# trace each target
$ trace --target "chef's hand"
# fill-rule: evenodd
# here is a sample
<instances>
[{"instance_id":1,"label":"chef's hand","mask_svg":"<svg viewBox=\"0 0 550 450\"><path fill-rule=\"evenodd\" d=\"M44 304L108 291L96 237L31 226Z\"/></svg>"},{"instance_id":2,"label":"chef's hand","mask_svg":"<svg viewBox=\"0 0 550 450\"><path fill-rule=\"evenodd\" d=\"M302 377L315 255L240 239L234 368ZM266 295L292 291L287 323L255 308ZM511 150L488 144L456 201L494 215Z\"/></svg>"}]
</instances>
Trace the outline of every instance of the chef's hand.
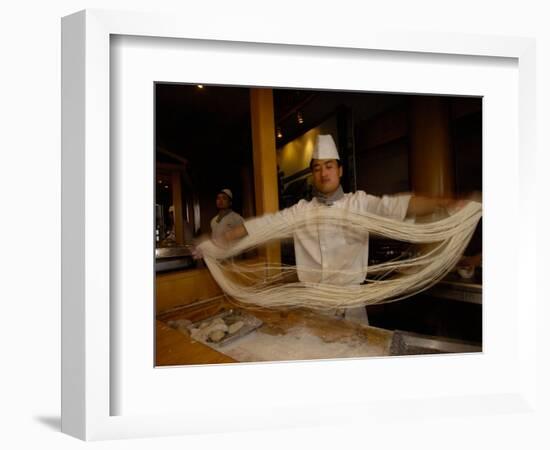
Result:
<instances>
[{"instance_id":1,"label":"chef's hand","mask_svg":"<svg viewBox=\"0 0 550 450\"><path fill-rule=\"evenodd\" d=\"M201 245L211 239L210 238L207 234L204 234L197 238L193 243L191 250L192 256L194 260L203 259L204 257L204 253Z\"/></svg>"},{"instance_id":2,"label":"chef's hand","mask_svg":"<svg viewBox=\"0 0 550 450\"><path fill-rule=\"evenodd\" d=\"M194 260L202 259L204 256L202 251L199 246L194 246L191 251L192 252L192 256Z\"/></svg>"},{"instance_id":3,"label":"chef's hand","mask_svg":"<svg viewBox=\"0 0 550 450\"><path fill-rule=\"evenodd\" d=\"M230 243L223 237L215 239L205 236L200 238L193 247L191 251L194 260L203 259L206 250L209 255L213 250L214 252L227 249L229 247Z\"/></svg>"},{"instance_id":4,"label":"chef's hand","mask_svg":"<svg viewBox=\"0 0 550 450\"><path fill-rule=\"evenodd\" d=\"M481 203L482 203L482 192L480 191L474 191L470 192L466 198L467 198L467 200L476 202Z\"/></svg>"},{"instance_id":5,"label":"chef's hand","mask_svg":"<svg viewBox=\"0 0 550 450\"><path fill-rule=\"evenodd\" d=\"M456 267L459 268L474 268L480 266L481 266L481 260L482 256L480 252L478 254L471 256L463 256L457 264Z\"/></svg>"}]
</instances>

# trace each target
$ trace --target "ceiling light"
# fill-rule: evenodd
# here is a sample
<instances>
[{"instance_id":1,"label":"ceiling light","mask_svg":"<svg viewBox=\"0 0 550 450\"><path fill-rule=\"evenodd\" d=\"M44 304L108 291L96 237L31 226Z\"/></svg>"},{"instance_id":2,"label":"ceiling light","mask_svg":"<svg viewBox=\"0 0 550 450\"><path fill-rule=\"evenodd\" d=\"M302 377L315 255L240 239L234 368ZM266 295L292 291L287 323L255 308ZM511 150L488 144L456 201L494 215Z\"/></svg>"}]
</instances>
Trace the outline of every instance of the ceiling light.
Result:
<instances>
[{"instance_id":1,"label":"ceiling light","mask_svg":"<svg viewBox=\"0 0 550 450\"><path fill-rule=\"evenodd\" d=\"M302 124L304 122L303 117L301 112L298 112L297 115L297 120L299 124Z\"/></svg>"},{"instance_id":2,"label":"ceiling light","mask_svg":"<svg viewBox=\"0 0 550 450\"><path fill-rule=\"evenodd\" d=\"M202 84L198 84L197 86L199 89L203 89L204 86Z\"/></svg>"},{"instance_id":3,"label":"ceiling light","mask_svg":"<svg viewBox=\"0 0 550 450\"><path fill-rule=\"evenodd\" d=\"M279 139L283 137L281 130L281 129L278 125L277 129L276 134Z\"/></svg>"}]
</instances>

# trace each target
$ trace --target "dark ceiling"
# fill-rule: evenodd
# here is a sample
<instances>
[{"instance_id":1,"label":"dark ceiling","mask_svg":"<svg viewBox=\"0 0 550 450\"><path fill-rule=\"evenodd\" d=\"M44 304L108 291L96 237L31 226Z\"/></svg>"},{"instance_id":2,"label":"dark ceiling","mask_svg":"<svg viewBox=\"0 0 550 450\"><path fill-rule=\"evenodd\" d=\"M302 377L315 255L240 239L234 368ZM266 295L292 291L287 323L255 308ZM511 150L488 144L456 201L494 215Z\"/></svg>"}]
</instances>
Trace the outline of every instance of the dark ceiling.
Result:
<instances>
[{"instance_id":1,"label":"dark ceiling","mask_svg":"<svg viewBox=\"0 0 550 450\"><path fill-rule=\"evenodd\" d=\"M212 217L215 213L214 198L219 189L228 187L234 191L237 200L253 197L254 172L253 167L249 88L205 85L202 89L195 85L157 83L155 89L155 135L157 163L186 164L182 182L200 197L201 213L204 217ZM373 118L386 116L385 112L406 110L407 95L400 94L284 89L273 89L273 102L276 128L280 128L283 137L276 137L276 144L278 148L332 117L337 117L339 145L353 146L359 130L365 130L363 122L372 123ZM298 112L302 114L303 124L297 120ZM252 194L245 196L245 186ZM236 199L237 211L241 210ZM248 214L253 214L253 210L249 208ZM481 103L476 99L479 109Z\"/></svg>"},{"instance_id":2,"label":"dark ceiling","mask_svg":"<svg viewBox=\"0 0 550 450\"><path fill-rule=\"evenodd\" d=\"M156 139L157 151L157 161L173 162L167 151L189 160L195 167L216 162L241 165L250 163L252 150L250 119L249 89L241 87L205 86L201 89L196 85L172 84L156 84ZM398 102L402 96L397 95L285 89L273 89L275 123L281 129L283 137L276 140L278 147L316 126L339 108L349 108L353 113L355 121L365 119ZM303 123L299 123L297 119L298 112L302 113Z\"/></svg>"},{"instance_id":3,"label":"dark ceiling","mask_svg":"<svg viewBox=\"0 0 550 450\"><path fill-rule=\"evenodd\" d=\"M200 89L194 85L156 84L156 138L157 150L162 149L179 155L195 163L210 160L215 154L230 155L237 155L250 146L250 121L248 88L218 87L207 87ZM163 154L157 152L157 159L162 160Z\"/></svg>"}]
</instances>

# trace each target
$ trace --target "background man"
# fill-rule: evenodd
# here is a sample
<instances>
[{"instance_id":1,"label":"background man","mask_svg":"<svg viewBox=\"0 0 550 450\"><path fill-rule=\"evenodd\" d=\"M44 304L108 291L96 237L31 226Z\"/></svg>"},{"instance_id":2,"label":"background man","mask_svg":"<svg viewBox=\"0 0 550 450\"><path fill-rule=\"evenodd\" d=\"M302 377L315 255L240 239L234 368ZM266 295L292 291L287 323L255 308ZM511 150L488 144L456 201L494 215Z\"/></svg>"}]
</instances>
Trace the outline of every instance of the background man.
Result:
<instances>
[{"instance_id":1,"label":"background man","mask_svg":"<svg viewBox=\"0 0 550 450\"><path fill-rule=\"evenodd\" d=\"M223 188L216 196L216 206L218 210L218 214L214 217L212 219L210 223L212 232L212 238L216 241L222 240L229 231L238 226L243 224L244 220L240 215L232 210L232 205L233 195L231 190L227 188Z\"/></svg>"}]
</instances>

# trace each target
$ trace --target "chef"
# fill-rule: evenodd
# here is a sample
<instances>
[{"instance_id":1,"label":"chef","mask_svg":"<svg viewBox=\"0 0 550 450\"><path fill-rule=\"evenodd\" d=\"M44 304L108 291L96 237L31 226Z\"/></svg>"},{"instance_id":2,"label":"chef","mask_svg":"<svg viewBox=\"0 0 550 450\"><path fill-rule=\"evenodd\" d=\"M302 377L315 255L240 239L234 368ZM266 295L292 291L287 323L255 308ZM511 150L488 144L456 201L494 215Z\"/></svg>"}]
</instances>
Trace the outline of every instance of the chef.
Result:
<instances>
[{"instance_id":1,"label":"chef","mask_svg":"<svg viewBox=\"0 0 550 450\"><path fill-rule=\"evenodd\" d=\"M214 217L213 217L210 223L212 232L212 239L219 241L232 229L243 224L244 220L239 214L232 210L233 193L230 189L224 188L219 191L216 197L216 207L219 213Z\"/></svg>"},{"instance_id":2,"label":"chef","mask_svg":"<svg viewBox=\"0 0 550 450\"><path fill-rule=\"evenodd\" d=\"M352 193L344 193L340 181L343 174L343 169L335 143L331 135L318 135L316 141L310 164L313 179L314 195L311 201L301 200L293 206L273 214L269 214L249 220L229 230L223 237L227 242L275 225L281 221L291 223L298 214L306 214L316 208L340 208L348 211L367 212L401 221L410 216L430 214L438 208L449 207L454 200L442 198L429 198L406 194L379 197L367 194L363 190ZM325 225L310 224L296 231L294 235L294 245L298 278L303 282L326 283L336 285L359 285L365 281L368 262L369 240L368 233L352 233L343 225ZM343 313L347 319L368 325L366 307L347 308Z\"/></svg>"}]
</instances>

